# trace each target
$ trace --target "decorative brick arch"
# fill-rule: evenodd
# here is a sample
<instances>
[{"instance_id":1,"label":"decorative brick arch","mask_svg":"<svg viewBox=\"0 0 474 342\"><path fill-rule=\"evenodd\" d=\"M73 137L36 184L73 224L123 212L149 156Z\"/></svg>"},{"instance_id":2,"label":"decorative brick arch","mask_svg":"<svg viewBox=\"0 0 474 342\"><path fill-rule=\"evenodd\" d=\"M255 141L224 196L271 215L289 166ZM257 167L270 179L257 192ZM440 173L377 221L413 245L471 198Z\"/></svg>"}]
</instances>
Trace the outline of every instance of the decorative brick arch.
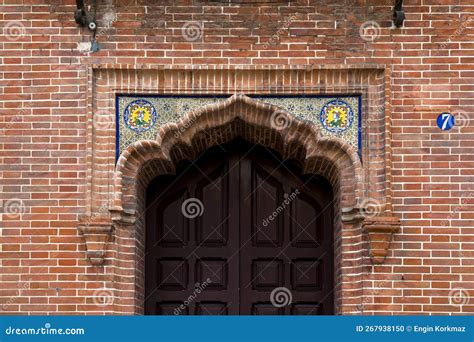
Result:
<instances>
[{"instance_id":1,"label":"decorative brick arch","mask_svg":"<svg viewBox=\"0 0 474 342\"><path fill-rule=\"evenodd\" d=\"M340 139L323 137L314 124L307 121L301 121L275 106L252 99L244 95L234 95L225 101L204 107L189 114L176 124L167 124L160 129L156 141L138 141L124 151L117 162L114 184L115 197L112 210L116 213L123 213L136 216L137 204L137 186L139 182L146 184L158 175L173 172L178 162L184 159L193 160L202 152L216 144L221 144L240 136L252 143L264 145L277 151L286 159L294 158L301 162L305 173L319 174L329 180L336 191L340 190L342 208L349 210L357 207L362 195L363 176L361 163L357 152L348 144Z\"/></svg>"},{"instance_id":2,"label":"decorative brick arch","mask_svg":"<svg viewBox=\"0 0 474 342\"><path fill-rule=\"evenodd\" d=\"M376 214L364 215L374 210L364 196L367 191L363 186L369 182L364 177L364 171L358 154L352 147L340 139L324 137L313 123L300 120L277 107L237 94L223 101L189 113L176 124L167 124L161 128L155 141L139 141L128 147L117 161L113 182L113 202L109 209L110 215L100 214L82 222L79 227L86 240L88 257L94 265L103 265L106 254L115 295L112 311L132 314L143 313L144 294L145 198L146 189L151 180L162 174L173 174L179 161L187 159L192 161L202 152L215 145L228 142L239 136L254 144L260 144L275 150L285 159L295 159L300 162L305 173L317 174L327 179L333 187L335 198L334 204L335 278L335 312L340 313L352 312L354 306L359 305L363 287L362 282L354 268L363 267L371 257L373 262L381 263L387 253L392 234L399 225L398 220L391 217L384 205L375 208ZM359 260L356 264L348 259Z\"/></svg>"}]
</instances>

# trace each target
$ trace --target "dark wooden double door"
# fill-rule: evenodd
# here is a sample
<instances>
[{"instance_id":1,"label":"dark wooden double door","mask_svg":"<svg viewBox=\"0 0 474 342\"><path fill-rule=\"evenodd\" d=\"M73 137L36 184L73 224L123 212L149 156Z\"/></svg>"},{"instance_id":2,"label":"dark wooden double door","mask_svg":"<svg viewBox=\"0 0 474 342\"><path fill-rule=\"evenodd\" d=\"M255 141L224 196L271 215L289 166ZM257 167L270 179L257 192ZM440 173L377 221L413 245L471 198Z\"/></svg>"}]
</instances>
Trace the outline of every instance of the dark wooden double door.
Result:
<instances>
[{"instance_id":1,"label":"dark wooden double door","mask_svg":"<svg viewBox=\"0 0 474 342\"><path fill-rule=\"evenodd\" d=\"M299 168L291 163L282 163L276 152L238 140L232 143L212 148L192 162L181 165L176 175L159 177L150 184L147 193L147 218L145 272L145 313L155 315L312 315L333 313L333 258L332 195L331 188L325 180L312 176L302 176Z\"/></svg>"}]
</instances>

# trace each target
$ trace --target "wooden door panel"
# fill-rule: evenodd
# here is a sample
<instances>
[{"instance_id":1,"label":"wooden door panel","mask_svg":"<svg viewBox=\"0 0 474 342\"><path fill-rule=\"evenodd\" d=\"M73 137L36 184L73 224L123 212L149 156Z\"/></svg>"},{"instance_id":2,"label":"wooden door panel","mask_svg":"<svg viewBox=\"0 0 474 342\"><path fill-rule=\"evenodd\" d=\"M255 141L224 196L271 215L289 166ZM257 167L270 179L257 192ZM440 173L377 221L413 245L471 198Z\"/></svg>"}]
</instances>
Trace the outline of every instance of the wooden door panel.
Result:
<instances>
[{"instance_id":1,"label":"wooden door panel","mask_svg":"<svg viewBox=\"0 0 474 342\"><path fill-rule=\"evenodd\" d=\"M185 165L173 176L162 177L150 184L147 198L148 210L147 214L145 308L146 314L174 315L230 315L241 314L264 315L300 315L331 314L333 309L333 275L332 198L330 187L319 178L303 177L300 170L283 162L262 148L239 143L234 143L212 149L200 157L196 162ZM190 219L182 214L182 203L191 198L200 200L204 209L201 215ZM293 301L282 307L274 306L271 299L272 290L283 287L289 290ZM203 284L207 286L196 295L196 288ZM288 197L298 189L297 196Z\"/></svg>"},{"instance_id":2,"label":"wooden door panel","mask_svg":"<svg viewBox=\"0 0 474 342\"><path fill-rule=\"evenodd\" d=\"M176 308L179 308L182 304L183 306L184 302L176 301L177 302L167 301L160 301L162 302L157 302L155 308L153 308L153 312L152 313L148 312L147 314L162 315L174 315L175 313ZM188 307L184 307L181 312L183 312L180 314L186 315L190 314L189 313L189 309Z\"/></svg>"},{"instance_id":3,"label":"wooden door panel","mask_svg":"<svg viewBox=\"0 0 474 342\"><path fill-rule=\"evenodd\" d=\"M162 290L179 291L184 290L188 288L189 278L189 265L187 259L183 258L160 258L156 260L156 273L157 277L156 282L158 290Z\"/></svg>"},{"instance_id":4,"label":"wooden door panel","mask_svg":"<svg viewBox=\"0 0 474 342\"><path fill-rule=\"evenodd\" d=\"M252 221L251 225L252 233L252 245L258 247L272 247L281 246L283 242L283 217L277 215L276 210L281 203L283 198L283 185L270 174L259 168L253 168L252 173L252 190L250 194L243 194L243 196L247 196L250 201L252 213L251 214ZM241 181L250 181L242 179Z\"/></svg>"},{"instance_id":5,"label":"wooden door panel","mask_svg":"<svg viewBox=\"0 0 474 342\"><path fill-rule=\"evenodd\" d=\"M245 202L241 203L241 241L241 314L314 314L331 313L332 303L332 278L324 277L324 272L332 273L332 237L332 223L324 219L333 215L329 197L322 194L316 180L304 181L297 176L297 172L274 160L265 160L255 155L241 162L241 196L250 196L253 201L249 204ZM272 291L277 288L286 288L291 294L292 302L280 308L274 307L271 301ZM244 244L245 240L259 235L266 237L265 243ZM249 264L253 265L250 276L244 267ZM264 226L261 222L262 218L273 217ZM274 236L281 237L276 244ZM247 218L250 211L253 219ZM314 191L320 196L313 196ZM322 285L327 280L327 286Z\"/></svg>"},{"instance_id":6,"label":"wooden door panel","mask_svg":"<svg viewBox=\"0 0 474 342\"><path fill-rule=\"evenodd\" d=\"M291 265L291 282L293 290L302 291L321 291L322 289L323 274L324 268L322 259L309 258L307 259L294 259Z\"/></svg>"},{"instance_id":7,"label":"wooden door panel","mask_svg":"<svg viewBox=\"0 0 474 342\"><path fill-rule=\"evenodd\" d=\"M305 303L303 302L299 302L301 303L292 304L291 307L291 315L320 315L327 314L324 310L322 304L315 302L309 302Z\"/></svg>"},{"instance_id":8,"label":"wooden door panel","mask_svg":"<svg viewBox=\"0 0 474 342\"><path fill-rule=\"evenodd\" d=\"M196 311L196 315L228 315L229 307L228 308L228 303L224 302L200 302L197 304Z\"/></svg>"},{"instance_id":9,"label":"wooden door panel","mask_svg":"<svg viewBox=\"0 0 474 342\"><path fill-rule=\"evenodd\" d=\"M322 223L322 209L316 200L312 199L307 195L301 192L290 204L290 218L291 240L292 245L299 247L319 247L324 239L324 226Z\"/></svg>"},{"instance_id":10,"label":"wooden door panel","mask_svg":"<svg viewBox=\"0 0 474 342\"><path fill-rule=\"evenodd\" d=\"M226 161L213 159L211 163L198 163L184 167L185 171L167 182L155 181L150 187L147 200L150 207L147 218L146 265L146 289L145 312L149 314L171 315L177 313L181 315L196 314L238 314L238 276L228 270L238 268L238 258L230 258L238 249L238 221L232 220L232 215L237 216L229 203L236 203L234 198L231 202L229 185L235 176L229 169L230 160ZM168 234L174 238L163 239L166 224L176 230ZM183 204L187 200L191 200L195 208L184 209ZM232 195L239 195L234 189Z\"/></svg>"},{"instance_id":11,"label":"wooden door panel","mask_svg":"<svg viewBox=\"0 0 474 342\"><path fill-rule=\"evenodd\" d=\"M250 313L252 315L284 315L284 308L280 308L276 307L270 302L256 302L258 303L253 303L252 306Z\"/></svg>"},{"instance_id":12,"label":"wooden door panel","mask_svg":"<svg viewBox=\"0 0 474 342\"><path fill-rule=\"evenodd\" d=\"M229 183L228 164L222 165L209 175L205 175L203 180L197 184L196 191L196 197L203 203L203 214L195 218L196 226L196 234L197 245L204 247L221 247L226 245L228 240L229 225L229 200L228 181Z\"/></svg>"},{"instance_id":13,"label":"wooden door panel","mask_svg":"<svg viewBox=\"0 0 474 342\"><path fill-rule=\"evenodd\" d=\"M162 205L156 208L156 215L158 223L155 228L156 232L155 238L156 243L161 246L173 246L182 247L188 244L189 221L181 214L181 207L184 200L190 196L186 191L181 191L173 196L169 196L166 202L163 202Z\"/></svg>"},{"instance_id":14,"label":"wooden door panel","mask_svg":"<svg viewBox=\"0 0 474 342\"><path fill-rule=\"evenodd\" d=\"M272 291L274 288L283 286L285 277L285 267L283 259L271 258L252 258L252 281L251 286L252 290L259 291ZM245 284L246 288L251 284Z\"/></svg>"},{"instance_id":15,"label":"wooden door panel","mask_svg":"<svg viewBox=\"0 0 474 342\"><path fill-rule=\"evenodd\" d=\"M209 282L209 285L207 285L207 289L217 290L222 291L227 290L229 285L228 283L229 275L228 264L228 260L224 258L216 259L218 258L201 258L197 260L196 277L197 282L200 283Z\"/></svg>"}]
</instances>

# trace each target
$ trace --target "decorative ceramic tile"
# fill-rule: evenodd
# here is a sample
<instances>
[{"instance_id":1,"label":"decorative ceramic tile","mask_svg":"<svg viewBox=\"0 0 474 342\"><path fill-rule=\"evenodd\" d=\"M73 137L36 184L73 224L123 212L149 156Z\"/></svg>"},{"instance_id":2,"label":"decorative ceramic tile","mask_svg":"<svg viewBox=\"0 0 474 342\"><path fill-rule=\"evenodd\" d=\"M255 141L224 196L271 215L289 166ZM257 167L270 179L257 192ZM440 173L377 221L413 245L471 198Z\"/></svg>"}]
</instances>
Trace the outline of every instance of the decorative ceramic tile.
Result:
<instances>
[{"instance_id":1,"label":"decorative ceramic tile","mask_svg":"<svg viewBox=\"0 0 474 342\"><path fill-rule=\"evenodd\" d=\"M139 140L152 140L156 139L158 128L167 123L175 123L187 113L205 105L225 100L228 96L150 96L118 95L116 104L117 136L116 146L117 158L123 150L133 143ZM257 100L275 105L285 110L299 119L312 122L319 127L323 135L339 137L350 144L356 149L360 151L360 96L356 95L337 96L249 96Z\"/></svg>"},{"instance_id":2,"label":"decorative ceramic tile","mask_svg":"<svg viewBox=\"0 0 474 342\"><path fill-rule=\"evenodd\" d=\"M148 101L143 99L139 99L131 102L126 106L123 115L123 120L126 128L136 133L140 134L149 130L153 128L156 124L157 115L155 107Z\"/></svg>"},{"instance_id":3,"label":"decorative ceramic tile","mask_svg":"<svg viewBox=\"0 0 474 342\"><path fill-rule=\"evenodd\" d=\"M320 120L323 127L328 131L337 134L342 133L351 127L354 119L354 114L350 105L346 102L340 99L336 99L329 102L324 105L320 113Z\"/></svg>"}]
</instances>

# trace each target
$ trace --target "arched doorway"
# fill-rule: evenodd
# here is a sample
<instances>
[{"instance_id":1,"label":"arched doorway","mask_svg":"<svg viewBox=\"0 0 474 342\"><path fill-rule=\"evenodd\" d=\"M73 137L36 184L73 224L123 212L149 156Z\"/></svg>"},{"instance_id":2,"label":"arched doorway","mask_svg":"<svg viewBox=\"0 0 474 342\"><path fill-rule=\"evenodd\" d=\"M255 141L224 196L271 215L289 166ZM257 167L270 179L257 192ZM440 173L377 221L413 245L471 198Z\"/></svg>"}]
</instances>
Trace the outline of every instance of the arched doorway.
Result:
<instances>
[{"instance_id":1,"label":"arched doorway","mask_svg":"<svg viewBox=\"0 0 474 342\"><path fill-rule=\"evenodd\" d=\"M110 209L112 224L101 221L83 233L86 238L87 252L91 260L103 261L109 230L113 227L113 241L109 241L110 250L116 253L113 262L116 271L114 278L118 295L113 306L122 313L135 314L145 314L145 260L146 228L146 191L152 180L161 175L175 174L184 160L194 160L205 151L217 145L221 145L240 137L254 144L259 144L278 152L285 159L297 160L301 165L302 173L318 175L329 181L333 189L334 263L334 314L355 313L362 301L364 261L371 256L380 263L387 251L388 239L393 229L390 217L385 216L387 223L382 225L372 221L370 226L362 227L364 190L365 179L361 162L357 152L341 139L322 137L318 129L309 122L294 118L277 107L265 104L242 95L237 94L222 102L191 112L177 124L167 124L161 128L155 140L143 140L130 145L118 159L114 176L114 198ZM281 117L286 125L279 125ZM124 264L128 271L123 274ZM367 243L370 238L370 251Z\"/></svg>"},{"instance_id":2,"label":"arched doorway","mask_svg":"<svg viewBox=\"0 0 474 342\"><path fill-rule=\"evenodd\" d=\"M211 147L192 161L180 162L174 175L161 175L154 179L147 188L146 204L145 291L145 314L174 314L283 315L334 314L334 258L333 193L330 184L323 178L313 174L303 174L301 166L294 160L285 160L274 150L238 138L229 143Z\"/></svg>"}]
</instances>

